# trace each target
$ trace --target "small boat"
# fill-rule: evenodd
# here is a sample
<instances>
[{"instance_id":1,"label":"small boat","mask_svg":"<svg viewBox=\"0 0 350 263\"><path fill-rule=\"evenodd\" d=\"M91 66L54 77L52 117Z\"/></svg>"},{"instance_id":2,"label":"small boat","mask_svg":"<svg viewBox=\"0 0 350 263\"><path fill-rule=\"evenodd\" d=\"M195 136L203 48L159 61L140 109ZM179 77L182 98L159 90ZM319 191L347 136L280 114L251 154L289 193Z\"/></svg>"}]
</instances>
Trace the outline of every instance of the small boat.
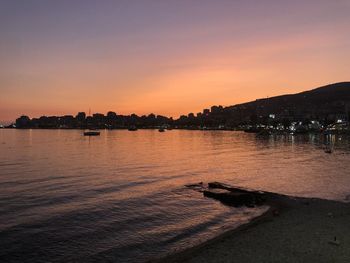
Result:
<instances>
[{"instance_id":1,"label":"small boat","mask_svg":"<svg viewBox=\"0 0 350 263\"><path fill-rule=\"evenodd\" d=\"M86 131L84 132L84 136L99 136L100 135L100 131L92 130L88 131Z\"/></svg>"},{"instance_id":2,"label":"small boat","mask_svg":"<svg viewBox=\"0 0 350 263\"><path fill-rule=\"evenodd\" d=\"M84 131L83 135L86 136L98 136L100 135L100 131L99 131L92 126L88 126L88 130L86 131ZM89 116L91 116L91 109L89 109Z\"/></svg>"},{"instance_id":3,"label":"small boat","mask_svg":"<svg viewBox=\"0 0 350 263\"><path fill-rule=\"evenodd\" d=\"M159 130L157 131L161 132L165 132L165 129L163 128L159 128Z\"/></svg>"}]
</instances>

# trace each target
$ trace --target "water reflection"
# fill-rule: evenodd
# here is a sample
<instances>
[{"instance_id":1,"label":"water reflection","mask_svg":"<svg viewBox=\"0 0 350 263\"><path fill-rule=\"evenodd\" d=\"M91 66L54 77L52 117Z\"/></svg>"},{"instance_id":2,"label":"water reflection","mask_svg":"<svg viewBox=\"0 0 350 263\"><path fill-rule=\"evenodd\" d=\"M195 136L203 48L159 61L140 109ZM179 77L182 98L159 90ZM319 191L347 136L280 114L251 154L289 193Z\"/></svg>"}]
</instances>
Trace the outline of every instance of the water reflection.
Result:
<instances>
[{"instance_id":1,"label":"water reflection","mask_svg":"<svg viewBox=\"0 0 350 263\"><path fill-rule=\"evenodd\" d=\"M14 261L19 251L28 258L44 261L53 258L63 261L86 260L133 262L161 253L165 253L179 246L185 247L216 234L226 228L245 222L258 211L242 210L226 207L182 186L186 184L199 182L220 181L240 186L301 196L308 196L344 200L350 194L349 161L350 144L348 135L281 135L261 137L241 132L217 131L194 131L174 130L163 133L150 130L140 130L136 132L120 131L102 131L100 137L83 137L80 130L6 130L0 129L0 243L3 255ZM331 148L331 154L324 153Z\"/></svg>"},{"instance_id":2,"label":"water reflection","mask_svg":"<svg viewBox=\"0 0 350 263\"><path fill-rule=\"evenodd\" d=\"M343 151L349 151L350 147L349 146L349 136L342 134L326 134L328 135L318 134L294 135L286 134L288 135L278 135L262 136L258 136L252 135L258 148L259 146L264 147L279 147L289 145L291 146L295 144L301 145L302 144L322 149L330 149L335 150L335 149Z\"/></svg>"}]
</instances>

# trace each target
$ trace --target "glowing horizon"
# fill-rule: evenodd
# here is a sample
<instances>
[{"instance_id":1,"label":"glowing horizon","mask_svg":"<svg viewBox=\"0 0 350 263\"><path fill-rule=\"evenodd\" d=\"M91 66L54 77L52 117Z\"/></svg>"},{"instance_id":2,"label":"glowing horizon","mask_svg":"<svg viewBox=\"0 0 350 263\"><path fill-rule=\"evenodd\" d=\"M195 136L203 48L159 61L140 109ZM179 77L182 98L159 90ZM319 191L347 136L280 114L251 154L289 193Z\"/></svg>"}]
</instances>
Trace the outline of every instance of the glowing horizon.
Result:
<instances>
[{"instance_id":1,"label":"glowing horizon","mask_svg":"<svg viewBox=\"0 0 350 263\"><path fill-rule=\"evenodd\" d=\"M350 2L345 0L329 1L263 1L195 1L108 1L66 1L52 2L36 0L20 1L1 0L0 5L0 121L12 121L23 113L30 116L75 114L80 111L105 113L109 111L125 114L147 115L151 113L175 117L192 112L196 113L213 105L228 106L265 97L299 92L332 83L350 80L350 15Z\"/></svg>"}]
</instances>

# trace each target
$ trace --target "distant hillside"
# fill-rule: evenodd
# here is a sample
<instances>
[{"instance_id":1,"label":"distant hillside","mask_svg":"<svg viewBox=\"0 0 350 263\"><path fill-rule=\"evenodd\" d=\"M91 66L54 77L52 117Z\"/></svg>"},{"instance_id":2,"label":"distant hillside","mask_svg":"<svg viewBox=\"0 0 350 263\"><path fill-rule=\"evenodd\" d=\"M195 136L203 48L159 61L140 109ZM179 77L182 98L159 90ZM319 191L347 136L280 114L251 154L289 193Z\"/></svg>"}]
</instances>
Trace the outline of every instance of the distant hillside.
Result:
<instances>
[{"instance_id":1,"label":"distant hillside","mask_svg":"<svg viewBox=\"0 0 350 263\"><path fill-rule=\"evenodd\" d=\"M271 114L275 115L276 119L281 119L285 118L292 119L303 119L307 118L322 119L328 118L333 119L338 117L347 118L349 117L350 104L350 82L341 82L321 87L308 91L295 94L278 96L264 99L260 99L255 101L236 105L224 108L227 115L230 112L231 117L240 121L249 121L249 119L269 116Z\"/></svg>"}]
</instances>

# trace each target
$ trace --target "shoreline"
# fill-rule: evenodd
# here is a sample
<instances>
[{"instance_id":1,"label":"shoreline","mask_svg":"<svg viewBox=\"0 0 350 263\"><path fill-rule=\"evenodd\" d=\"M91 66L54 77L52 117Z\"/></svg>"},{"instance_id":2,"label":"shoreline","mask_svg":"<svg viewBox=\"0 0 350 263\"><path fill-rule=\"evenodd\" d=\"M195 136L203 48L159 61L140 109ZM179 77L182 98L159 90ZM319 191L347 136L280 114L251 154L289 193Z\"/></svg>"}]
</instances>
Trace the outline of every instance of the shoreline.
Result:
<instances>
[{"instance_id":1,"label":"shoreline","mask_svg":"<svg viewBox=\"0 0 350 263\"><path fill-rule=\"evenodd\" d=\"M253 134L262 138L270 136L286 136L311 135L309 134L316 135L342 135L346 136L350 135L350 131L344 131L338 130L325 132L320 130L321 131L315 131L311 130L306 132L298 133L293 132L286 130L279 131L275 130L263 130L260 132L248 132L244 129L238 128L194 128L174 127L170 129L165 128L165 130L174 130L197 131L208 132L212 131L233 132L240 132L248 134ZM88 130L88 127L83 128L17 128L4 126L0 128L0 130L60 130L76 130L81 131ZM94 128L94 129L106 131L130 131L128 127L122 127L118 128ZM160 130L161 126L157 127L139 127L135 130L131 131L144 130Z\"/></svg>"},{"instance_id":2,"label":"shoreline","mask_svg":"<svg viewBox=\"0 0 350 263\"><path fill-rule=\"evenodd\" d=\"M268 192L269 198L267 204L270 208L261 215L238 227L227 231L213 238L192 247L172 253L164 257L146 261L155 263L162 262L172 263L183 262L216 262L350 262L350 223L350 204L344 202L313 198L292 197Z\"/></svg>"},{"instance_id":3,"label":"shoreline","mask_svg":"<svg viewBox=\"0 0 350 263\"><path fill-rule=\"evenodd\" d=\"M220 242L221 240L244 231L264 222L266 220L270 220L273 215L272 207L268 207L270 208L265 212L259 216L253 218L248 222L237 227L229 230L222 233L217 236L191 247L172 253L162 258L154 259L145 262L151 263L170 262L168 263L177 262L183 262L190 259L190 258L194 253L201 252L201 250L212 244Z\"/></svg>"}]
</instances>

